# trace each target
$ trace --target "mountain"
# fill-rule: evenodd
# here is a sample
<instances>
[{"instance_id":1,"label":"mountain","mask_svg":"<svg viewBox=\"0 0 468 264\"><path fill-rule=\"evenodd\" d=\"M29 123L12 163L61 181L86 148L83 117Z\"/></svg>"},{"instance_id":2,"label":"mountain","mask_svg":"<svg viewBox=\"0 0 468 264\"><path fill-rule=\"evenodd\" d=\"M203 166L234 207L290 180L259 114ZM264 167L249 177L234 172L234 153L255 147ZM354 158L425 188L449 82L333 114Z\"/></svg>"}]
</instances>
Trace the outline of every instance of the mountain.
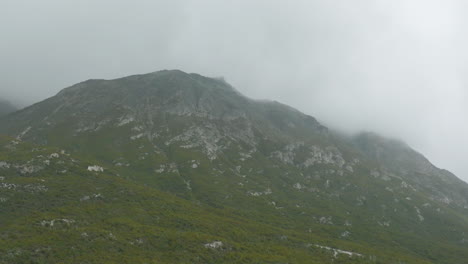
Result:
<instances>
[{"instance_id":1,"label":"mountain","mask_svg":"<svg viewBox=\"0 0 468 264\"><path fill-rule=\"evenodd\" d=\"M326 261L349 263L399 263L463 263L468 257L468 185L449 172L435 167L428 160L405 144L370 133L364 133L349 137L329 130L314 118L277 102L252 100L244 96L223 80L176 71L163 71L111 80L89 80L64 89L55 96L0 119L0 133L9 135L17 140L62 149L81 160L91 160L112 173L109 177L155 192L155 196L168 195L184 203L193 204L218 212L225 217L218 222L229 233L238 228L250 234L252 239L262 237L262 230L267 227L275 231L276 237L261 241L288 241L293 246L287 249L279 248L273 252L287 257L269 263L314 263L304 258L290 258L291 252L298 251L297 256L304 256L302 250L320 251L329 257ZM268 262L265 257L271 249L259 247L258 256L237 263ZM199 217L187 210L176 217L188 219L192 231L199 232L201 227L191 225ZM236 225L225 224L236 217L241 219ZM109 206L120 207L117 202L109 201ZM198 254L187 248L188 254L194 256ZM221 258L227 263L237 261ZM249 223L250 228L239 223ZM325 259L318 257L319 264ZM224 240L233 240L228 235Z\"/></svg>"},{"instance_id":2,"label":"mountain","mask_svg":"<svg viewBox=\"0 0 468 264\"><path fill-rule=\"evenodd\" d=\"M18 109L9 102L0 98L0 116L3 116L9 113L13 112L17 110Z\"/></svg>"}]
</instances>

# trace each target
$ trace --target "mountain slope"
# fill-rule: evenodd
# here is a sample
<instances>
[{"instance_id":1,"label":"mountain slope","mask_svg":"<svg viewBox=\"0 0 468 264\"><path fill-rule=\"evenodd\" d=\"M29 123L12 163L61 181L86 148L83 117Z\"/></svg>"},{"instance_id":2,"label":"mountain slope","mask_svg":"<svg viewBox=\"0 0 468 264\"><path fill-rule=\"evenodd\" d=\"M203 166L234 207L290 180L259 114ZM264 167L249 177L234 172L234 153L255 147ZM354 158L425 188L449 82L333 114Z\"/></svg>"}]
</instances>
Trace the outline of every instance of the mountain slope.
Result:
<instances>
[{"instance_id":1,"label":"mountain slope","mask_svg":"<svg viewBox=\"0 0 468 264\"><path fill-rule=\"evenodd\" d=\"M263 224L248 218L240 216L239 212L201 205L123 179L110 169L101 167L94 161L80 159L58 149L28 144L15 139L0 136L0 174L0 201L2 205L0 212L0 263L188 263L325 263L331 261L335 263L376 263L374 254L378 254L380 261L391 261L402 260L411 263L428 263L408 255L390 252L370 250L365 246L318 236L313 233ZM342 249L362 249L367 255Z\"/></svg>"},{"instance_id":2,"label":"mountain slope","mask_svg":"<svg viewBox=\"0 0 468 264\"><path fill-rule=\"evenodd\" d=\"M243 96L224 81L178 71L162 71L112 80L91 80L75 85L44 101L0 119L0 132L25 140L62 148L84 159L96 160L128 181L154 190L169 192L186 201L221 210L232 210L239 216L259 224L292 230L301 236L307 234L329 241L328 247L346 245L380 263L405 260L409 263L457 263L468 258L467 230L468 226L468 186L451 174L435 167L421 155L402 144L370 134L362 134L352 138L338 136L320 124L313 118L280 103L252 100Z\"/></svg>"},{"instance_id":3,"label":"mountain slope","mask_svg":"<svg viewBox=\"0 0 468 264\"><path fill-rule=\"evenodd\" d=\"M0 174L0 205L0 263L189 263L277 263L294 262L321 263L332 258L332 252L308 244L319 240L312 235L303 235L293 231L260 224L238 216L232 211L211 208L193 203L125 180L108 170L88 161L81 160L57 149L34 146L6 137L0 137ZM339 254L339 259L357 263L362 257ZM280 237L289 236L287 240Z\"/></svg>"},{"instance_id":4,"label":"mountain slope","mask_svg":"<svg viewBox=\"0 0 468 264\"><path fill-rule=\"evenodd\" d=\"M404 179L408 179L413 183L412 188L417 188L419 192L424 192L432 199L448 205L452 205L467 209L468 207L468 190L464 182L448 171L439 169L432 164L422 155L418 153L402 142L386 139L371 133L362 133L353 139L357 148L361 150L363 155L370 159L374 159L390 176L398 176ZM386 178L384 174L374 176Z\"/></svg>"}]
</instances>

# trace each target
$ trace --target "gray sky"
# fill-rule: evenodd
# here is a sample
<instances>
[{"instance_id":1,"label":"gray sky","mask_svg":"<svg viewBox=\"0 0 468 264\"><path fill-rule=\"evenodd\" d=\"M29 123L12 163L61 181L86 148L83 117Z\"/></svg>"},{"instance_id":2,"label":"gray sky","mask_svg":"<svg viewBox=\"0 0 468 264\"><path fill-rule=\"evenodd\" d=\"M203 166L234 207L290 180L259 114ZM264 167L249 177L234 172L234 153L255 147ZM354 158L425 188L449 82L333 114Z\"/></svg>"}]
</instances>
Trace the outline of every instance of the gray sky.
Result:
<instances>
[{"instance_id":1,"label":"gray sky","mask_svg":"<svg viewBox=\"0 0 468 264\"><path fill-rule=\"evenodd\" d=\"M424 154L439 167L447 168L468 182L468 66L467 3L462 0L287 0L280 1L270 0L168 0L164 1L120 0L0 0L0 96L25 105L51 96L63 88L90 78L113 78L165 69L178 69L210 76L223 76L240 91L253 98L278 100L316 117L328 126L346 131L369 130L404 140Z\"/></svg>"}]
</instances>

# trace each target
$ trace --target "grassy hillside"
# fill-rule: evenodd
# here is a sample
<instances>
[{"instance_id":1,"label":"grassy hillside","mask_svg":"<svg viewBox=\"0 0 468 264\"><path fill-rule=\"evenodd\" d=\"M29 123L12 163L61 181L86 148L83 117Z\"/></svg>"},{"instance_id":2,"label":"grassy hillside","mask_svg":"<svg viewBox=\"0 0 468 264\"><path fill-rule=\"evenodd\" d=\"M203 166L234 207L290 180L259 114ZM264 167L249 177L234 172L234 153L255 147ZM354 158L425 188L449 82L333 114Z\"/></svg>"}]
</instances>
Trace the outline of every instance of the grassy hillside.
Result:
<instances>
[{"instance_id":1,"label":"grassy hillside","mask_svg":"<svg viewBox=\"0 0 468 264\"><path fill-rule=\"evenodd\" d=\"M111 171L88 172L87 167L96 164L88 160L83 161L62 153L58 150L24 144L6 137L0 137L0 204L0 263L260 263L320 263L331 258L332 253L307 244L317 242L312 235L303 235L293 231L274 227L241 217L233 211L207 207L124 180ZM207 245L216 241L222 241L220 248L213 248ZM347 256L339 256L335 259L355 260Z\"/></svg>"},{"instance_id":2,"label":"grassy hillside","mask_svg":"<svg viewBox=\"0 0 468 264\"><path fill-rule=\"evenodd\" d=\"M81 160L55 149L31 145L5 137L0 137L0 205L0 263L333 263L383 263L387 257L374 261L374 255L353 256L326 248L332 246L339 247L343 250L364 249L361 245L322 237L319 233L298 231L290 228L271 225L256 216L246 217L232 209L214 208L180 198L124 179L107 167L102 171L89 171L88 166L99 165L91 160ZM429 263L402 254L397 256L375 250L375 254L408 261L412 263ZM373 252L367 247L366 253Z\"/></svg>"}]
</instances>

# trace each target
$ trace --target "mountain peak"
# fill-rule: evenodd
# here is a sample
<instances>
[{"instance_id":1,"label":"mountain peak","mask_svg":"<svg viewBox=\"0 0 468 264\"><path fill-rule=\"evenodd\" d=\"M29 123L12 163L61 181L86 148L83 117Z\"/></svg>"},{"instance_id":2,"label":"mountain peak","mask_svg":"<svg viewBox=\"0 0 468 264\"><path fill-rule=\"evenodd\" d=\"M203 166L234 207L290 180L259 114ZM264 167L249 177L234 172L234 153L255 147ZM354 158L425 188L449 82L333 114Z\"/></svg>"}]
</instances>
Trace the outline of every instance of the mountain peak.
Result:
<instances>
[{"instance_id":1,"label":"mountain peak","mask_svg":"<svg viewBox=\"0 0 468 264\"><path fill-rule=\"evenodd\" d=\"M177 69L163 69L165 70L160 70L148 73L142 75L152 75L165 76L163 75L170 76L177 76L181 77L182 76L186 76L191 75L191 74L181 70Z\"/></svg>"},{"instance_id":2,"label":"mountain peak","mask_svg":"<svg viewBox=\"0 0 468 264\"><path fill-rule=\"evenodd\" d=\"M90 79L86 81L78 83L59 92L59 95L87 91L91 90L97 93L103 92L108 94L108 95L120 93L128 93L145 91L150 92L165 90L196 89L200 90L207 89L217 89L237 93L237 95L241 95L238 91L223 79L206 77L195 73L189 73L179 70L162 70L143 74L132 75L115 79L105 80L107 79Z\"/></svg>"},{"instance_id":3,"label":"mountain peak","mask_svg":"<svg viewBox=\"0 0 468 264\"><path fill-rule=\"evenodd\" d=\"M119 124L121 120L131 119L149 129L162 120L190 118L184 122L190 124L200 121L193 118L213 120L218 120L222 122L238 122L235 126L229 124L231 131L245 130L236 134L235 138L247 130L252 138L254 131L263 133L269 137L285 137L285 131L292 131L304 138L317 133L326 133L326 129L322 126L312 117L306 115L286 105L275 102L258 101L250 99L240 93L223 79L206 77L195 73L188 73L178 70L164 70L150 73L130 76L111 80L96 79L85 81L64 89L55 96L24 110L24 114L38 115L31 124L33 129L43 129L45 119L51 125L74 118L75 122L69 126L76 131L82 131L94 127L100 128L105 124Z\"/></svg>"}]
</instances>

